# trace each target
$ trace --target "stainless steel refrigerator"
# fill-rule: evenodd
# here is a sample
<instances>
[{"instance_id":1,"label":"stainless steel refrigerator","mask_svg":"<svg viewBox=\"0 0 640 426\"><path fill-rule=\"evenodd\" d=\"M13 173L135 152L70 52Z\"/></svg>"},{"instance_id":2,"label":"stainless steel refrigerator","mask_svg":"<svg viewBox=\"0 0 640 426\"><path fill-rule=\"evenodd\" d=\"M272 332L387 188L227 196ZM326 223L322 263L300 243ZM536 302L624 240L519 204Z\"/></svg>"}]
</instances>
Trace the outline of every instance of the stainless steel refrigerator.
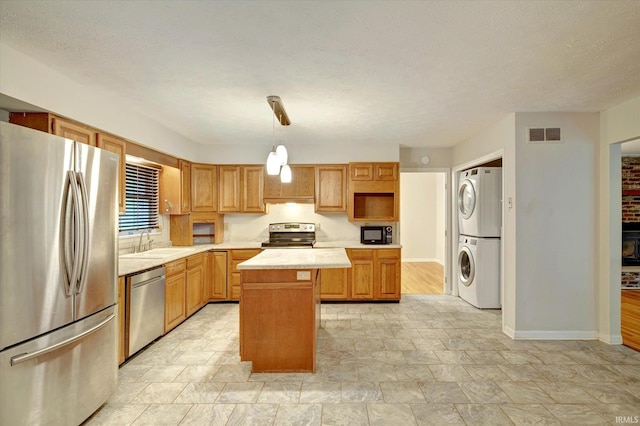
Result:
<instances>
[{"instance_id":1,"label":"stainless steel refrigerator","mask_svg":"<svg viewBox=\"0 0 640 426\"><path fill-rule=\"evenodd\" d=\"M112 153L35 130L0 122L0 425L40 424L55 425L78 425L100 407L116 389L118 371L116 302L117 286L117 178L118 156Z\"/></svg>"}]
</instances>

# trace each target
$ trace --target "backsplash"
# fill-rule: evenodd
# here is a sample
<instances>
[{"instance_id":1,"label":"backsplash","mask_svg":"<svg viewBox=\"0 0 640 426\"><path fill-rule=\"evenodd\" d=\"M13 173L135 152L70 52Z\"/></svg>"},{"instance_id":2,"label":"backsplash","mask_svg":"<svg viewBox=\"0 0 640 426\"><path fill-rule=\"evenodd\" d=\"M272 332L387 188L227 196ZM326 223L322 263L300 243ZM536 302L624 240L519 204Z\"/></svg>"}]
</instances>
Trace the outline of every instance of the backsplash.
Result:
<instances>
[{"instance_id":1,"label":"backsplash","mask_svg":"<svg viewBox=\"0 0 640 426\"><path fill-rule=\"evenodd\" d=\"M360 226L364 224L349 222L346 214L319 214L315 213L313 204L301 204L269 204L269 214L260 215L244 214L225 214L225 225L224 238L225 242L233 241L238 242L260 242L268 240L268 225L272 223L298 221L316 223L316 241L360 241ZM394 243L398 235L394 234Z\"/></svg>"},{"instance_id":2,"label":"backsplash","mask_svg":"<svg viewBox=\"0 0 640 426\"><path fill-rule=\"evenodd\" d=\"M160 215L160 228L151 232L150 237L152 241L152 247L155 248L166 247L171 246L170 236L169 215ZM137 248L140 240L140 232L136 232L134 235L119 236L118 241L118 254L120 255L133 252L133 246ZM143 244L148 240L146 234L143 238Z\"/></svg>"}]
</instances>

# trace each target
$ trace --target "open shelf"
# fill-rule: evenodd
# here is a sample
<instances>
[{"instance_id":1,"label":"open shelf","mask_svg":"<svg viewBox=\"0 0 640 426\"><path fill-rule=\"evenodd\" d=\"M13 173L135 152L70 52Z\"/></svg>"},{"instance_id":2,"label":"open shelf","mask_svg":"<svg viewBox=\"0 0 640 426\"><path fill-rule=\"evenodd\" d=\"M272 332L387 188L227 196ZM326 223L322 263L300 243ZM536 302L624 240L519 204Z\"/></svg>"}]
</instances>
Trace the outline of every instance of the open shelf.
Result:
<instances>
[{"instance_id":1,"label":"open shelf","mask_svg":"<svg viewBox=\"0 0 640 426\"><path fill-rule=\"evenodd\" d=\"M395 216L395 193L354 193L353 197L354 203L354 220L363 220L380 221L393 220Z\"/></svg>"}]
</instances>

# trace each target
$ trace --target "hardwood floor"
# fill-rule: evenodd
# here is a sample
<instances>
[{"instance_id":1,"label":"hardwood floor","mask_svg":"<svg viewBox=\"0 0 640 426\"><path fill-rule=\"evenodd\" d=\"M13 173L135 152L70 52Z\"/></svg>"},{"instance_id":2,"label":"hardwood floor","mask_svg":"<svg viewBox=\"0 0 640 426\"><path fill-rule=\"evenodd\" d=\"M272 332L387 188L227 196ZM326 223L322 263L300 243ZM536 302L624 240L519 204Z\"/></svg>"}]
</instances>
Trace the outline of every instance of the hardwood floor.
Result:
<instances>
[{"instance_id":1,"label":"hardwood floor","mask_svg":"<svg viewBox=\"0 0 640 426\"><path fill-rule=\"evenodd\" d=\"M444 290L444 269L443 265L436 262L402 262L401 279L401 292L404 294L443 294Z\"/></svg>"}]
</instances>

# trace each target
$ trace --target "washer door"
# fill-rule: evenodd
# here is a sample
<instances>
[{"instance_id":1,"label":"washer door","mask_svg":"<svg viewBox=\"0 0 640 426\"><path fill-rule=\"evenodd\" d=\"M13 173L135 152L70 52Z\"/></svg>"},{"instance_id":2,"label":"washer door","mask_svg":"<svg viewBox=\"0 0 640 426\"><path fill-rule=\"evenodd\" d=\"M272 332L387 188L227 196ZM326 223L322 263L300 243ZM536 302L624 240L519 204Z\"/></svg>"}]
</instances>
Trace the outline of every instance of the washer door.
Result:
<instances>
[{"instance_id":1,"label":"washer door","mask_svg":"<svg viewBox=\"0 0 640 426\"><path fill-rule=\"evenodd\" d=\"M461 283L467 287L471 285L473 281L475 274L475 262L472 254L470 250L467 246L462 246L459 251L458 262L458 276Z\"/></svg>"},{"instance_id":2,"label":"washer door","mask_svg":"<svg viewBox=\"0 0 640 426\"><path fill-rule=\"evenodd\" d=\"M476 193L472 183L469 179L465 179L459 188L458 195L458 205L459 211L463 218L468 219L473 214L476 204Z\"/></svg>"}]
</instances>

